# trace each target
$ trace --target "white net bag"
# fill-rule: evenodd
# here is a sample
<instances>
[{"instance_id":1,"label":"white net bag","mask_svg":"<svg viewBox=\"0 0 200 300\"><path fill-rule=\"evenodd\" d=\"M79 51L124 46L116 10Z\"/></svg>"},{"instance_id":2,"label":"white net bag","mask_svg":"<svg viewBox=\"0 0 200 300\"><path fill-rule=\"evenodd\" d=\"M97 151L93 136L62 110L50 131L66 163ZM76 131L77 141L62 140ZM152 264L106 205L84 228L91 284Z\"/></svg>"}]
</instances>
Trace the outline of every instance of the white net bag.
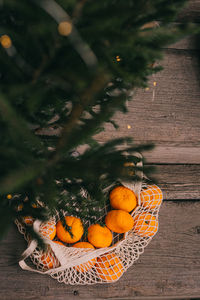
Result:
<instances>
[{"instance_id":1,"label":"white net bag","mask_svg":"<svg viewBox=\"0 0 200 300\"><path fill-rule=\"evenodd\" d=\"M47 222L41 224L39 220L33 221L30 216L24 222L33 226L34 230L40 234L48 246L48 250L44 252L39 249L35 240L31 240L26 234L23 224L17 220L16 221L19 230L28 242L28 248L25 250L19 263L23 269L49 275L57 280L66 284L82 284L109 283L117 281L123 274L139 257L158 230L158 216L163 197L162 192L158 186L154 184L147 184L143 179L143 182L135 182L131 183L121 182L121 186L123 186L134 192L137 198L137 206L130 214L133 220L133 228L127 232L122 234L112 232L112 243L109 247L97 248L91 247L89 243L84 241L81 245L83 248L75 247L65 243L56 240L56 225L58 221L58 217L56 216ZM35 269L27 265L25 261L29 256L36 267ZM105 206L102 212L102 219L108 214L109 206Z\"/></svg>"}]
</instances>

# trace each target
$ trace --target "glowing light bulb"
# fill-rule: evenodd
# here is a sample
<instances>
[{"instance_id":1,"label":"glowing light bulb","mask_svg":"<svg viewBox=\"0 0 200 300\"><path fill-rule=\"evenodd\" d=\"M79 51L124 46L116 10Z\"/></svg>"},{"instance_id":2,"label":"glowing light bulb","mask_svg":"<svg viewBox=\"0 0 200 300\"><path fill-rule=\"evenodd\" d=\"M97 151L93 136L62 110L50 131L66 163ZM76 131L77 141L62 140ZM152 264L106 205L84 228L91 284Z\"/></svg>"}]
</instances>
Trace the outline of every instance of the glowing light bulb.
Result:
<instances>
[{"instance_id":1,"label":"glowing light bulb","mask_svg":"<svg viewBox=\"0 0 200 300\"><path fill-rule=\"evenodd\" d=\"M62 21L58 26L58 30L59 34L63 36L67 36L71 34L72 30L72 23L67 21Z\"/></svg>"},{"instance_id":2,"label":"glowing light bulb","mask_svg":"<svg viewBox=\"0 0 200 300\"><path fill-rule=\"evenodd\" d=\"M128 124L127 127L129 129L131 129L131 125Z\"/></svg>"},{"instance_id":3,"label":"glowing light bulb","mask_svg":"<svg viewBox=\"0 0 200 300\"><path fill-rule=\"evenodd\" d=\"M2 35L0 38L0 42L3 48L7 48L6 49L11 47L12 46L12 42L9 36L7 35Z\"/></svg>"},{"instance_id":4,"label":"glowing light bulb","mask_svg":"<svg viewBox=\"0 0 200 300\"><path fill-rule=\"evenodd\" d=\"M149 91L149 87L147 87L146 86L145 91Z\"/></svg>"},{"instance_id":5,"label":"glowing light bulb","mask_svg":"<svg viewBox=\"0 0 200 300\"><path fill-rule=\"evenodd\" d=\"M120 59L119 55L116 56L116 61L119 61L117 62L121 61L121 57Z\"/></svg>"},{"instance_id":6,"label":"glowing light bulb","mask_svg":"<svg viewBox=\"0 0 200 300\"><path fill-rule=\"evenodd\" d=\"M10 194L8 194L7 197L7 199L12 199L12 195Z\"/></svg>"},{"instance_id":7,"label":"glowing light bulb","mask_svg":"<svg viewBox=\"0 0 200 300\"><path fill-rule=\"evenodd\" d=\"M153 85L156 86L157 84L156 80L155 82L154 80Z\"/></svg>"}]
</instances>

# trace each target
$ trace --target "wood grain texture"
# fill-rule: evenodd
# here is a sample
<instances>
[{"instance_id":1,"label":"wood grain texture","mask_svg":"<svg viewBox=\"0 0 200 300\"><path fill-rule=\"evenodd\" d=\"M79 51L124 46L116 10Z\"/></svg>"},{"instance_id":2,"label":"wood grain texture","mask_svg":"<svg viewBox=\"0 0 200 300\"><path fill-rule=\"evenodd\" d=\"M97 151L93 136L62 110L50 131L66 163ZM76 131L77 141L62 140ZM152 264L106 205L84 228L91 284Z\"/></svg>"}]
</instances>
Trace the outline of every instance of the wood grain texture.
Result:
<instances>
[{"instance_id":1,"label":"wood grain texture","mask_svg":"<svg viewBox=\"0 0 200 300\"><path fill-rule=\"evenodd\" d=\"M162 189L165 200L192 200L197 199L195 200L200 200L200 165L156 165L156 172L154 176L160 188Z\"/></svg>"},{"instance_id":2,"label":"wood grain texture","mask_svg":"<svg viewBox=\"0 0 200 300\"><path fill-rule=\"evenodd\" d=\"M179 163L186 164L199 164L200 160L200 147L198 144L195 146L186 146L186 147L180 144L174 143L170 143L170 142L163 145L160 145L158 141L156 144L155 142L155 147L152 151L143 153L149 163L160 163L181 164Z\"/></svg>"},{"instance_id":3,"label":"wood grain texture","mask_svg":"<svg viewBox=\"0 0 200 300\"><path fill-rule=\"evenodd\" d=\"M104 142L112 138L116 138L126 136L133 136L136 143L154 143L160 149L145 154L149 162L160 163L166 163L170 161L172 163L200 163L200 86L199 75L197 72L197 59L195 54L187 51L179 51L172 49L168 49L162 63L164 70L156 75L150 80L149 85L150 89L146 91L140 89L136 92L131 101L127 104L129 111L127 114L117 113L114 118L116 122L121 126L117 131L109 124L105 126L106 130L97 136L97 141ZM154 81L158 84L154 89L153 85ZM155 97L152 96L155 91Z\"/></svg>"},{"instance_id":4,"label":"wood grain texture","mask_svg":"<svg viewBox=\"0 0 200 300\"><path fill-rule=\"evenodd\" d=\"M197 44L197 39L198 39L197 35L188 35L190 36L185 36L185 37L172 44L171 44L164 48L166 49L170 49L183 50L187 50L198 51L200 46L198 42ZM199 28L199 23L196 23L192 22L193 25L197 28ZM172 23L175 24L182 24L184 23L179 23L175 22L177 23Z\"/></svg>"},{"instance_id":5,"label":"wood grain texture","mask_svg":"<svg viewBox=\"0 0 200 300\"><path fill-rule=\"evenodd\" d=\"M200 0L189 0L186 5L184 9L182 9L178 16L178 20L183 22L187 21L200 22Z\"/></svg>"},{"instance_id":6,"label":"wood grain texture","mask_svg":"<svg viewBox=\"0 0 200 300\"><path fill-rule=\"evenodd\" d=\"M0 275L1 281L0 300L14 300L18 299L23 300L39 300L96 299L150 299L162 299L189 299L200 296L200 287L199 283L200 271L200 202L164 202L160 212L160 226L158 234L157 234L136 263L129 269L117 283L111 284L104 284L89 286L68 286L59 283L46 275L36 274L21 270L17 264L12 264L18 256L25 248L25 243L14 227L0 246Z\"/></svg>"},{"instance_id":7,"label":"wood grain texture","mask_svg":"<svg viewBox=\"0 0 200 300\"><path fill-rule=\"evenodd\" d=\"M185 50L197 50L198 52L199 48L199 44L198 46L196 42L196 37L194 36L188 36L190 37L186 37L180 40L173 44L172 44L167 47L164 48L168 49ZM200 25L196 23L196 26L198 26Z\"/></svg>"},{"instance_id":8,"label":"wood grain texture","mask_svg":"<svg viewBox=\"0 0 200 300\"><path fill-rule=\"evenodd\" d=\"M176 42L177 43L172 44L167 47L166 48L166 49L170 49L185 50L196 50L196 46L195 44L194 37L190 36L191 37L187 37L181 40Z\"/></svg>"}]
</instances>

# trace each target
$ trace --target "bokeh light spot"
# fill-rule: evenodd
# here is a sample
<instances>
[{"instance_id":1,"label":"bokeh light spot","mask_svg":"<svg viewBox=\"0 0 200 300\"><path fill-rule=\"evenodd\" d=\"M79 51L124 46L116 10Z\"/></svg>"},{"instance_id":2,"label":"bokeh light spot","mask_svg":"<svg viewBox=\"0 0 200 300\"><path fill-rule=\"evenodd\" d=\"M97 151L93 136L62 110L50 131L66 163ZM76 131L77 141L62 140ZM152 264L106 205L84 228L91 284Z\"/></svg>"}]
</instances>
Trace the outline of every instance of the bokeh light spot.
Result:
<instances>
[{"instance_id":1,"label":"bokeh light spot","mask_svg":"<svg viewBox=\"0 0 200 300\"><path fill-rule=\"evenodd\" d=\"M72 23L71 23L67 21L65 21L61 22L58 26L58 30L59 34L63 36L67 36L71 34L72 30Z\"/></svg>"},{"instance_id":2,"label":"bokeh light spot","mask_svg":"<svg viewBox=\"0 0 200 300\"><path fill-rule=\"evenodd\" d=\"M2 35L0 38L0 42L3 48L10 48L12 46L12 42L9 36L7 35Z\"/></svg>"}]
</instances>

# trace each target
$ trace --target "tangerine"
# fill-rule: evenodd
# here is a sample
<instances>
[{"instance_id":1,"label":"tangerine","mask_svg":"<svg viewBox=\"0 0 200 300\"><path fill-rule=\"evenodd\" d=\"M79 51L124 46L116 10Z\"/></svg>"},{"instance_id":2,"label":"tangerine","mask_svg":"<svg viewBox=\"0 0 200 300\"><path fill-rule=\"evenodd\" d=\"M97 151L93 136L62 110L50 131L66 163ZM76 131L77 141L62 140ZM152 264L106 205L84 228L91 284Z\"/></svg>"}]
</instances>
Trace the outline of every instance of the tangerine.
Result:
<instances>
[{"instance_id":1,"label":"tangerine","mask_svg":"<svg viewBox=\"0 0 200 300\"><path fill-rule=\"evenodd\" d=\"M94 246L98 248L101 248L110 246L112 242L112 234L110 230L105 226L104 227L98 224L92 224L88 229L88 241Z\"/></svg>"},{"instance_id":2,"label":"tangerine","mask_svg":"<svg viewBox=\"0 0 200 300\"><path fill-rule=\"evenodd\" d=\"M94 258L87 262L79 265L75 267L76 270L80 272L84 272L87 271L92 268L95 264L97 260L98 259ZM75 244L71 247L80 248L95 249L93 245L91 243L87 242L79 242Z\"/></svg>"},{"instance_id":3,"label":"tangerine","mask_svg":"<svg viewBox=\"0 0 200 300\"><path fill-rule=\"evenodd\" d=\"M133 231L142 237L149 237L154 236L158 229L158 222L157 220L152 214L143 212L143 213L140 214L133 217L134 220L134 224Z\"/></svg>"},{"instance_id":4,"label":"tangerine","mask_svg":"<svg viewBox=\"0 0 200 300\"><path fill-rule=\"evenodd\" d=\"M34 218L31 216L27 216L23 217L23 222L28 225L32 225L34 221Z\"/></svg>"},{"instance_id":5,"label":"tangerine","mask_svg":"<svg viewBox=\"0 0 200 300\"><path fill-rule=\"evenodd\" d=\"M56 234L56 229L55 222L52 218L52 220L50 220L41 224L40 227L39 232L45 237L51 239L49 240L53 240Z\"/></svg>"},{"instance_id":6,"label":"tangerine","mask_svg":"<svg viewBox=\"0 0 200 300\"><path fill-rule=\"evenodd\" d=\"M140 192L141 205L144 207L148 208L152 210L159 206L161 204L163 197L161 189L158 186L154 185L148 185L147 189L143 189L141 193Z\"/></svg>"},{"instance_id":7,"label":"tangerine","mask_svg":"<svg viewBox=\"0 0 200 300\"><path fill-rule=\"evenodd\" d=\"M52 269L54 267L59 267L60 263L56 257L55 256L55 255L52 250L48 250L47 252L43 252L43 254L40 259L42 264L45 269ZM61 245L64 246L61 242L57 241L53 241L53 242Z\"/></svg>"},{"instance_id":8,"label":"tangerine","mask_svg":"<svg viewBox=\"0 0 200 300\"><path fill-rule=\"evenodd\" d=\"M132 217L128 212L121 210L110 210L106 216L105 221L106 226L112 231L118 233L123 233L127 232L133 228L134 222Z\"/></svg>"},{"instance_id":9,"label":"tangerine","mask_svg":"<svg viewBox=\"0 0 200 300\"><path fill-rule=\"evenodd\" d=\"M97 262L95 266L96 266L96 270L98 273L99 277L105 281L114 281L120 278L124 271L124 269L121 261L119 257L117 257L114 253L110 253L99 257L98 259L97 257Z\"/></svg>"},{"instance_id":10,"label":"tangerine","mask_svg":"<svg viewBox=\"0 0 200 300\"><path fill-rule=\"evenodd\" d=\"M68 243L74 243L80 240L84 232L83 226L81 221L80 218L75 217L71 216L66 216L65 219L66 224L70 227L70 231L72 232L67 231L63 226L61 221L58 221L57 225L56 226L57 237L62 241Z\"/></svg>"},{"instance_id":11,"label":"tangerine","mask_svg":"<svg viewBox=\"0 0 200 300\"><path fill-rule=\"evenodd\" d=\"M133 210L137 205L137 200L135 195L133 191L123 186L118 186L112 190L109 196L111 205L114 209L118 209L123 210L129 212Z\"/></svg>"}]
</instances>

